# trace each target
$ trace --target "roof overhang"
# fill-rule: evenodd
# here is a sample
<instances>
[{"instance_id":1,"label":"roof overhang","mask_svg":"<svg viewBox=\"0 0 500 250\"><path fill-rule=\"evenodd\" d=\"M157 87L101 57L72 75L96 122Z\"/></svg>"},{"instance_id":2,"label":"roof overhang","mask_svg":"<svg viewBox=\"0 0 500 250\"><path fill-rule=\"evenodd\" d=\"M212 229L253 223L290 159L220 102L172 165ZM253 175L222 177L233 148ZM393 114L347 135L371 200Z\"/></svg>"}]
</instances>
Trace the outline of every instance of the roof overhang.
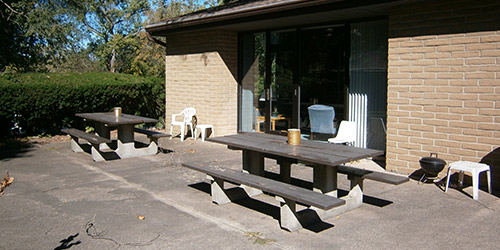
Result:
<instances>
[{"instance_id":1,"label":"roof overhang","mask_svg":"<svg viewBox=\"0 0 500 250\"><path fill-rule=\"evenodd\" d=\"M148 25L144 29L153 36L164 36L168 34L182 31L212 29L225 30L238 32L254 30L262 30L322 23L339 21L387 16L390 8L403 4L411 2L422 1L420 0L306 0L275 0L245 1L243 0L231 5L223 6L204 10L172 19Z\"/></svg>"}]
</instances>

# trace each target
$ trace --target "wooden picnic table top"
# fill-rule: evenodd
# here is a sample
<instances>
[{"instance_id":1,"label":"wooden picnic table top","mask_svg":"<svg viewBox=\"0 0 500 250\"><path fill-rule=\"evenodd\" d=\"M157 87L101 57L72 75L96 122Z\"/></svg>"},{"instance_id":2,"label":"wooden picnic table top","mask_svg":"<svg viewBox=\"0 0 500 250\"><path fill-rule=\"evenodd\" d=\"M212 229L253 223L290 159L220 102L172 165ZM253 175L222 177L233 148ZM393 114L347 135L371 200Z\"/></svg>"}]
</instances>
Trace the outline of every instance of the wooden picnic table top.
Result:
<instances>
[{"instance_id":1,"label":"wooden picnic table top","mask_svg":"<svg viewBox=\"0 0 500 250\"><path fill-rule=\"evenodd\" d=\"M324 143L302 140L300 145L289 145L287 142L287 137L283 136L259 133L251 132L245 132L236 134L218 137L209 138L208 141L224 144L231 148L243 150L248 150L262 153L271 158L285 158L289 160L307 163L318 164L329 166L335 166L349 162L375 156L382 155L383 151L373 149L359 148L336 144Z\"/></svg>"},{"instance_id":2,"label":"wooden picnic table top","mask_svg":"<svg viewBox=\"0 0 500 250\"><path fill-rule=\"evenodd\" d=\"M76 116L89 120L98 122L106 124L109 126L128 125L132 125L144 123L155 123L159 121L156 119L126 114L122 114L118 117L115 116L113 112L98 112L96 113L77 113Z\"/></svg>"}]
</instances>

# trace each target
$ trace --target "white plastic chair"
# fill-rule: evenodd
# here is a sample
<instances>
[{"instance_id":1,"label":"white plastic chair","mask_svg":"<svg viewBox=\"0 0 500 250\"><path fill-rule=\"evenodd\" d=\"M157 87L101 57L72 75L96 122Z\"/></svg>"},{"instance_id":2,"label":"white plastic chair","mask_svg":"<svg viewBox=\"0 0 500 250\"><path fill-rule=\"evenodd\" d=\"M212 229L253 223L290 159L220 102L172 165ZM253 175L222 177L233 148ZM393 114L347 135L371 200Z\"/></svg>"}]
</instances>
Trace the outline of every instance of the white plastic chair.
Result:
<instances>
[{"instance_id":1,"label":"white plastic chair","mask_svg":"<svg viewBox=\"0 0 500 250\"><path fill-rule=\"evenodd\" d=\"M337 135L333 138L329 138L328 141L330 143L342 144L345 143L348 145L353 145L356 139L356 123L353 121L348 121L344 120L342 121L341 121Z\"/></svg>"},{"instance_id":2,"label":"white plastic chair","mask_svg":"<svg viewBox=\"0 0 500 250\"><path fill-rule=\"evenodd\" d=\"M195 108L189 107L191 108L186 108L181 112L177 114L172 114L171 127L170 134L173 135L172 133L173 129L173 126L180 126L181 134L180 132L181 140L182 141L184 141L185 131L186 126L190 127L192 137L194 138L194 132L192 120L194 115L196 114L196 112ZM182 121L178 121L175 119L179 116L183 116L183 117Z\"/></svg>"}]
</instances>

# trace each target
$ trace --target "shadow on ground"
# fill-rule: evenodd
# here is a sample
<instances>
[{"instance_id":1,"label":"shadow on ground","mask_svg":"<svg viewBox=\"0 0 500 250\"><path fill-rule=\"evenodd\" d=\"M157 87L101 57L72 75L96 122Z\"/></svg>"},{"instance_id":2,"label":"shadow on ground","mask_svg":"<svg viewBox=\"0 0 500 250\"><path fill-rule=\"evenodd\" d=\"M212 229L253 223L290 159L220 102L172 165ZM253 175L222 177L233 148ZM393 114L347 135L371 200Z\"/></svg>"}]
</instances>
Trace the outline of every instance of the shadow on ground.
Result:
<instances>
[{"instance_id":1,"label":"shadow on ground","mask_svg":"<svg viewBox=\"0 0 500 250\"><path fill-rule=\"evenodd\" d=\"M249 197L245 195L238 194L232 193L236 197L241 197L238 199L232 202L239 205L269 216L278 221L280 217L280 208L271 204ZM301 218L301 224L303 220L308 222L307 224L303 225L304 229L317 233L335 227L332 224L322 221L315 211L310 209L305 209L297 212L299 213ZM210 194L211 192L210 184L203 182L192 184L191 183L190 187L201 191ZM231 191L236 191L240 193L244 193L243 189L237 187L233 187Z\"/></svg>"},{"instance_id":2,"label":"shadow on ground","mask_svg":"<svg viewBox=\"0 0 500 250\"><path fill-rule=\"evenodd\" d=\"M72 247L73 246L78 245L82 243L80 240L76 240L76 239L79 235L79 233L76 233L76 234L68 236L68 237L60 241L60 245L53 249L55 250L59 250L68 249Z\"/></svg>"},{"instance_id":3,"label":"shadow on ground","mask_svg":"<svg viewBox=\"0 0 500 250\"><path fill-rule=\"evenodd\" d=\"M0 160L3 161L14 158L23 157L33 149L33 143L23 139L4 139L0 141Z\"/></svg>"}]
</instances>

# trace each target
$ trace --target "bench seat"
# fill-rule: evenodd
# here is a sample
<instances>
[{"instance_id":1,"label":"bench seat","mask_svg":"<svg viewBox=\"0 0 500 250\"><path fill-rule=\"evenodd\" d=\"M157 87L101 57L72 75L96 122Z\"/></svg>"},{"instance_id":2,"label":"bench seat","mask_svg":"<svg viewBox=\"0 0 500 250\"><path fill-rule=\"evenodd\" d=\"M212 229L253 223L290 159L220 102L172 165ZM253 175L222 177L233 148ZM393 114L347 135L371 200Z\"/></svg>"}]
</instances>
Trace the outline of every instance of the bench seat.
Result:
<instances>
[{"instance_id":1,"label":"bench seat","mask_svg":"<svg viewBox=\"0 0 500 250\"><path fill-rule=\"evenodd\" d=\"M99 144L105 143L109 143L113 142L110 139L98 136L98 135L87 133L84 131L73 128L65 128L60 131L71 136L72 140L71 141L71 147L74 152L82 152L84 151L79 143L79 138L87 140L91 145L91 154L94 161L103 161L105 160L99 148Z\"/></svg>"},{"instance_id":2,"label":"bench seat","mask_svg":"<svg viewBox=\"0 0 500 250\"><path fill-rule=\"evenodd\" d=\"M166 137L170 137L170 134L162 133L163 132L149 130L136 127L134 129L135 132L147 135L148 139L150 140L150 144L149 147L154 148L156 148L157 152L159 149L159 141L158 143L159 138Z\"/></svg>"},{"instance_id":3,"label":"bench seat","mask_svg":"<svg viewBox=\"0 0 500 250\"><path fill-rule=\"evenodd\" d=\"M73 136L84 139L94 144L106 143L110 143L113 142L109 139L93 134L88 133L74 128L65 128L60 130L62 131L62 132L70 135Z\"/></svg>"},{"instance_id":4,"label":"bench seat","mask_svg":"<svg viewBox=\"0 0 500 250\"><path fill-rule=\"evenodd\" d=\"M149 137L153 138L158 139L162 137L170 137L170 134L162 133L163 132L149 130L135 127L134 130L135 132L147 135Z\"/></svg>"},{"instance_id":5,"label":"bench seat","mask_svg":"<svg viewBox=\"0 0 500 250\"><path fill-rule=\"evenodd\" d=\"M224 188L224 181L240 184L264 191L276 195L276 199L280 202L280 221L281 227L290 231L294 231L302 227L302 224L307 223L295 210L296 202L325 210L340 206L345 204L345 200L282 182L267 178L217 166L211 166L205 163L194 162L190 163L183 163L182 166L205 173L212 178L211 188L212 202L219 204L224 204L235 200Z\"/></svg>"},{"instance_id":6,"label":"bench seat","mask_svg":"<svg viewBox=\"0 0 500 250\"><path fill-rule=\"evenodd\" d=\"M358 184L362 189L363 185L363 180L366 179L372 180L389 184L398 185L409 181L409 177L392 174L362 169L343 165L339 165L336 172L348 175L348 179L351 180L351 189Z\"/></svg>"}]
</instances>

